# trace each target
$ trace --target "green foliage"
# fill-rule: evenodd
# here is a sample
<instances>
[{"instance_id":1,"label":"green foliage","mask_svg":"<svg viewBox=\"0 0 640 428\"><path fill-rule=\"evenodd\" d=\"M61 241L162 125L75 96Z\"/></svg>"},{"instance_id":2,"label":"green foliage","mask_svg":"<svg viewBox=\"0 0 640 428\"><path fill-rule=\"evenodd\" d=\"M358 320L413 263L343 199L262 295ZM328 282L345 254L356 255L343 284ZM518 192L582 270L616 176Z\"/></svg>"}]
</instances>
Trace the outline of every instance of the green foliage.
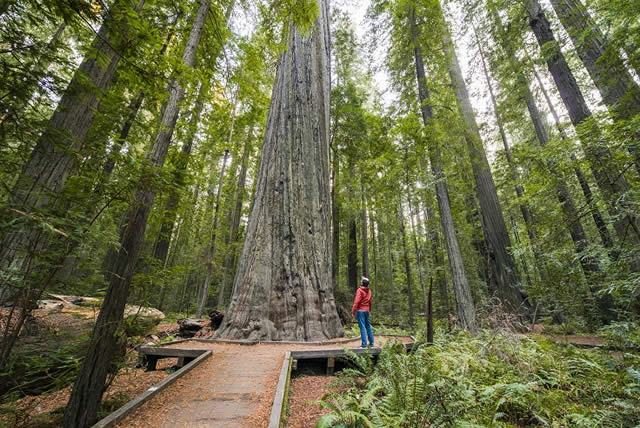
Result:
<instances>
[{"instance_id":1,"label":"green foliage","mask_svg":"<svg viewBox=\"0 0 640 428\"><path fill-rule=\"evenodd\" d=\"M402 346L390 344L384 347L372 372L361 355L355 360L359 368L344 372L344 376L351 379L350 387L345 393L326 396L321 402L332 411L332 420L350 426L392 426L396 427L423 426L519 426L542 425L565 426L634 426L640 422L640 401L636 392L640 384L637 368L640 360L637 356L629 354L619 356L598 350L583 350L494 331L485 331L473 338L461 333L451 335L439 334L433 347L421 345L408 355Z\"/></svg>"},{"instance_id":2,"label":"green foliage","mask_svg":"<svg viewBox=\"0 0 640 428\"><path fill-rule=\"evenodd\" d=\"M614 322L601 328L599 332L607 338L609 345L615 348L624 350L633 349L637 350L640 349L640 324L636 322Z\"/></svg>"},{"instance_id":3,"label":"green foliage","mask_svg":"<svg viewBox=\"0 0 640 428\"><path fill-rule=\"evenodd\" d=\"M21 396L39 394L54 391L65 387L73 382L80 367L88 342L88 336L84 334L78 335L64 334L61 336L43 337L42 342L34 344L25 344L11 359L6 370L0 374L3 386L0 391L0 395L14 392Z\"/></svg>"}]
</instances>

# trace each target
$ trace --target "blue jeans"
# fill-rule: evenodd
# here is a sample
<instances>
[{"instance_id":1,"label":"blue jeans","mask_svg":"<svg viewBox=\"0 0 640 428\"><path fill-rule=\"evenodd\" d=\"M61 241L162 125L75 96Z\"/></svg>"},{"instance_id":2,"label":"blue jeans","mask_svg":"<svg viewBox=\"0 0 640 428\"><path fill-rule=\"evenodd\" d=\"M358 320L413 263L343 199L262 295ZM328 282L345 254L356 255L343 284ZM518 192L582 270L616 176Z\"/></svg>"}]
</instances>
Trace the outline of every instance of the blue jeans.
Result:
<instances>
[{"instance_id":1,"label":"blue jeans","mask_svg":"<svg viewBox=\"0 0 640 428\"><path fill-rule=\"evenodd\" d=\"M362 342L362 347L367 347L367 336L369 341L369 344L372 348L374 345L374 337L371 325L370 318L370 314L368 311L364 311L358 310L356 313L358 323L360 330Z\"/></svg>"}]
</instances>

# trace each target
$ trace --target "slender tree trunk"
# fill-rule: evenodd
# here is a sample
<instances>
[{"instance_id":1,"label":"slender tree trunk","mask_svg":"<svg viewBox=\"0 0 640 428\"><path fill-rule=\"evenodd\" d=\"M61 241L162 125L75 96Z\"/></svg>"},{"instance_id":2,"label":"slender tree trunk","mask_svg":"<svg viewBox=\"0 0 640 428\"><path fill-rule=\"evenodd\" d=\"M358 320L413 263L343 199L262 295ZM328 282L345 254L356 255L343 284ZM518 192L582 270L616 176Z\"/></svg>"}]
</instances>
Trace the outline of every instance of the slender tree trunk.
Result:
<instances>
[{"instance_id":1,"label":"slender tree trunk","mask_svg":"<svg viewBox=\"0 0 640 428\"><path fill-rule=\"evenodd\" d=\"M121 243L121 247L115 267L115 274L112 278L94 328L87 353L80 370L64 415L64 428L82 428L92 425L96 420L97 412L105 387L105 380L111 363L118 347L117 331L122 319L131 281L142 245L148 218L155 195L154 191L147 183L152 178L147 173L138 184L134 203L128 217L129 221ZM170 96L162 118L162 130L157 135L151 152L148 157L150 166L157 170L163 166L179 112L179 105L184 95L183 89L177 79L170 84ZM185 66L192 67L195 62L196 54L210 6L210 0L201 0L191 30L182 58Z\"/></svg>"},{"instance_id":2,"label":"slender tree trunk","mask_svg":"<svg viewBox=\"0 0 640 428\"><path fill-rule=\"evenodd\" d=\"M429 225L429 220L435 218L433 209L424 196L423 201L423 212L425 228L425 235L426 241L431 243L431 250L434 269L436 270L435 275L436 284L444 311L442 317L447 319L450 328L450 322L452 314L449 295L445 273L445 264L441 250L442 246L441 241L440 234L438 229Z\"/></svg>"},{"instance_id":3,"label":"slender tree trunk","mask_svg":"<svg viewBox=\"0 0 640 428\"><path fill-rule=\"evenodd\" d=\"M426 263L423 257L422 247L418 244L418 226L417 228L418 221L414 220L414 215L411 192L409 192L408 197L409 215L412 232L412 235L417 262L419 279L421 287L423 300L423 308L425 315L425 320L427 325L429 324L430 314L429 300L425 286L425 278L424 271Z\"/></svg>"},{"instance_id":4,"label":"slender tree trunk","mask_svg":"<svg viewBox=\"0 0 640 428\"><path fill-rule=\"evenodd\" d=\"M367 231L368 227L367 222L367 210L365 194L365 189L362 174L361 177L361 206L362 223L361 227L362 233L362 272L363 276L369 278L369 259L368 240Z\"/></svg>"},{"instance_id":5,"label":"slender tree trunk","mask_svg":"<svg viewBox=\"0 0 640 428\"><path fill-rule=\"evenodd\" d=\"M510 311L520 314L527 312L528 304L520 288L520 277L516 263L512 254L510 238L504 219L502 209L486 154L465 83L453 44L447 33L444 38L444 45L449 57L449 73L455 94L460 114L464 123L464 135L470 158L481 212L491 258L497 287L496 294Z\"/></svg>"},{"instance_id":6,"label":"slender tree trunk","mask_svg":"<svg viewBox=\"0 0 640 428\"><path fill-rule=\"evenodd\" d=\"M388 215L386 216L387 230L387 251L389 270L389 286L390 306L391 317L394 322L397 318L395 307L396 300L395 296L394 273L394 263L392 251L392 241L391 226L390 221Z\"/></svg>"},{"instance_id":7,"label":"slender tree trunk","mask_svg":"<svg viewBox=\"0 0 640 428\"><path fill-rule=\"evenodd\" d=\"M436 142L432 140L429 145L429 154L432 171L436 181L436 193L449 261L458 310L458 322L461 327L475 333L476 329L475 312L475 307L465 271L461 252L457 238L450 205L448 191L443 170L443 163L440 150ZM433 116L425 75L422 55L418 42L418 33L414 9L411 9L410 15L411 37L414 49L417 83L422 116L425 128L430 128Z\"/></svg>"},{"instance_id":8,"label":"slender tree trunk","mask_svg":"<svg viewBox=\"0 0 640 428\"><path fill-rule=\"evenodd\" d=\"M621 242L627 241L634 247L640 246L640 233L636 216L628 212L622 211L631 209L625 205L624 196L629 189L629 185L624 175L615 169L613 156L609 149L601 144L600 140L602 136L598 127L591 125L581 139L586 155L599 188L608 201L615 218L614 227ZM529 0L527 4L527 10L529 14L529 23L541 47L546 45L554 47L546 58L548 68L551 73L574 126L577 127L591 116L591 112L578 86L577 82L557 44L549 23L540 5L537 0Z\"/></svg>"},{"instance_id":9,"label":"slender tree trunk","mask_svg":"<svg viewBox=\"0 0 640 428\"><path fill-rule=\"evenodd\" d=\"M226 166L229 155L229 151L228 148L225 152L218 182L215 201L214 216L213 220L211 236L207 253L207 270L204 282L198 294L198 304L196 314L196 319L201 317L209 294L209 290L214 268L217 239L217 231L222 188L223 186ZM233 129L233 119L229 139L231 141Z\"/></svg>"},{"instance_id":10,"label":"slender tree trunk","mask_svg":"<svg viewBox=\"0 0 640 428\"><path fill-rule=\"evenodd\" d=\"M348 233L347 250L347 289L357 290L360 284L358 276L358 254L356 210L353 208L347 210L349 216L347 224ZM353 188L352 181L355 176L355 167L352 160L349 160L349 165L348 169L351 180L347 180L347 190L349 195L351 208L355 205L355 201L353 197L355 193Z\"/></svg>"},{"instance_id":11,"label":"slender tree trunk","mask_svg":"<svg viewBox=\"0 0 640 428\"><path fill-rule=\"evenodd\" d=\"M264 140L254 203L249 219L244 247L239 261L231 303L217 337L275 340L320 340L344 335L337 312L331 285L331 204L329 182L329 132L330 62L329 8L326 0L317 0L318 16L310 35L304 36L290 23L288 47L280 56Z\"/></svg>"},{"instance_id":12,"label":"slender tree trunk","mask_svg":"<svg viewBox=\"0 0 640 428\"><path fill-rule=\"evenodd\" d=\"M373 250L373 283L372 290L375 295L375 289L378 285L378 240L376 232L376 224L374 216L370 213L370 229L371 239Z\"/></svg>"},{"instance_id":13,"label":"slender tree trunk","mask_svg":"<svg viewBox=\"0 0 640 428\"><path fill-rule=\"evenodd\" d=\"M405 223L404 217L401 208L401 204L399 204L397 210L397 217L400 224L400 228L402 237L403 251L403 255L405 267L405 272L407 279L407 287L408 309L409 323L410 329L413 329L414 323L414 309L412 275L407 243Z\"/></svg>"},{"instance_id":14,"label":"slender tree trunk","mask_svg":"<svg viewBox=\"0 0 640 428\"><path fill-rule=\"evenodd\" d=\"M242 212L242 208L245 198L245 193L246 177L249 155L251 151L252 141L251 133L244 145L240 171L235 198L235 206L233 210L230 230L227 242L227 253L225 257L225 263L224 272L225 278L222 284L222 287L218 295L218 308L224 308L226 300L226 290L228 287L228 278L233 278L232 275L235 263L236 255L235 245L238 241L238 233Z\"/></svg>"},{"instance_id":15,"label":"slender tree trunk","mask_svg":"<svg viewBox=\"0 0 640 428\"><path fill-rule=\"evenodd\" d=\"M609 47L605 37L580 0L551 0L551 4L571 39L579 56L600 93L605 104L613 114L614 119L629 120L640 113L640 86L636 83L628 70L618 52ZM636 168L640 174L640 133L636 133L634 143L627 148L634 158Z\"/></svg>"},{"instance_id":16,"label":"slender tree trunk","mask_svg":"<svg viewBox=\"0 0 640 428\"><path fill-rule=\"evenodd\" d=\"M332 150L332 186L331 190L332 210L332 260L331 281L334 294L338 286L339 268L340 242L340 213L338 201L336 193L338 187L339 173L339 156L335 146Z\"/></svg>"},{"instance_id":17,"label":"slender tree trunk","mask_svg":"<svg viewBox=\"0 0 640 428\"><path fill-rule=\"evenodd\" d=\"M208 96L210 85L207 79L201 85L190 120L189 129L180 154L174 167L173 176L173 185L171 188L164 207L164 219L153 252L153 256L159 263L164 268L166 264L172 234L176 219L178 206L180 202L180 192L185 185L185 176L194 142L197 131L197 128L204 105L204 100Z\"/></svg>"}]
</instances>

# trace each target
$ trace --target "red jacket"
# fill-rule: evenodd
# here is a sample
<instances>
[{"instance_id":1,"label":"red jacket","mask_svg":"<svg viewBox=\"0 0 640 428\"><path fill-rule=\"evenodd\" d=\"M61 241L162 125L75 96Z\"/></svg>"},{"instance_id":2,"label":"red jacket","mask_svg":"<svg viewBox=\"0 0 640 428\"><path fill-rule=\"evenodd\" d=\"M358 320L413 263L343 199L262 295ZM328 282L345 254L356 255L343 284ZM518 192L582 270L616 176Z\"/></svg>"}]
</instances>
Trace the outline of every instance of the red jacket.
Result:
<instances>
[{"instance_id":1,"label":"red jacket","mask_svg":"<svg viewBox=\"0 0 640 428\"><path fill-rule=\"evenodd\" d=\"M358 310L367 311L371 311L371 300L372 294L370 288L361 286L358 289L355 296L354 302L351 313L354 314Z\"/></svg>"}]
</instances>

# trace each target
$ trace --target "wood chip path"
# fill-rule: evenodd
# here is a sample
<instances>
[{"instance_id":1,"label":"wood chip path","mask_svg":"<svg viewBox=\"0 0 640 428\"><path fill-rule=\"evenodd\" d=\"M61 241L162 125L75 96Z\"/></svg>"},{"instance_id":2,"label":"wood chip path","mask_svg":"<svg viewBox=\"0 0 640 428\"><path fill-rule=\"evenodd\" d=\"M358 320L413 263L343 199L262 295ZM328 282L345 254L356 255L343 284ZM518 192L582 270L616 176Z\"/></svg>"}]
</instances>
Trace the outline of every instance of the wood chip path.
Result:
<instances>
[{"instance_id":1,"label":"wood chip path","mask_svg":"<svg viewBox=\"0 0 640 428\"><path fill-rule=\"evenodd\" d=\"M246 345L218 343L207 343L191 341L175 344L170 346L187 349L211 349L213 355L143 405L132 414L119 423L116 427L214 427L218 428L247 427L267 427L278 378L285 353L292 350L356 348L361 340L357 338L347 343L311 346L302 344L268 344ZM376 344L382 345L385 337L376 338ZM400 337L401 342L411 342L410 338Z\"/></svg>"}]
</instances>

